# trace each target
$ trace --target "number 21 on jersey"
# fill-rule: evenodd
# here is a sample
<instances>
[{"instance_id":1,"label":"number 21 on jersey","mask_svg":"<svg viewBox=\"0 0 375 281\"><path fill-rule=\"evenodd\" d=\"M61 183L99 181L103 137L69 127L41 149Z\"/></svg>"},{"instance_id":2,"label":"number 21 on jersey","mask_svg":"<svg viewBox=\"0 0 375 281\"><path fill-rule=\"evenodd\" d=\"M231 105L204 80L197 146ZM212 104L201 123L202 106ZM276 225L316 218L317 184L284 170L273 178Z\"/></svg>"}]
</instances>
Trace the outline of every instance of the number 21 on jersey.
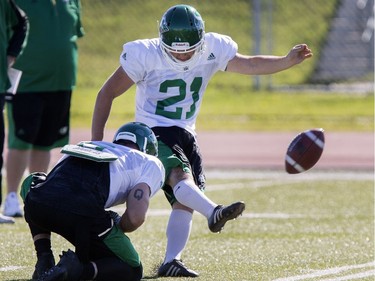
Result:
<instances>
[{"instance_id":1,"label":"number 21 on jersey","mask_svg":"<svg viewBox=\"0 0 375 281\"><path fill-rule=\"evenodd\" d=\"M176 106L174 111L167 111L166 108L174 105L185 100L187 93L187 84L184 80L180 79L171 80L167 80L161 83L159 90L162 93L168 93L169 88L177 87L179 90L179 95L174 96L158 101L155 114L160 115L166 117L170 119L188 119L193 116L196 110L196 104L199 99L199 91L202 85L202 77L195 77L191 84L189 89L192 94L192 104L187 106L189 110L186 113L183 117L183 108Z\"/></svg>"}]
</instances>

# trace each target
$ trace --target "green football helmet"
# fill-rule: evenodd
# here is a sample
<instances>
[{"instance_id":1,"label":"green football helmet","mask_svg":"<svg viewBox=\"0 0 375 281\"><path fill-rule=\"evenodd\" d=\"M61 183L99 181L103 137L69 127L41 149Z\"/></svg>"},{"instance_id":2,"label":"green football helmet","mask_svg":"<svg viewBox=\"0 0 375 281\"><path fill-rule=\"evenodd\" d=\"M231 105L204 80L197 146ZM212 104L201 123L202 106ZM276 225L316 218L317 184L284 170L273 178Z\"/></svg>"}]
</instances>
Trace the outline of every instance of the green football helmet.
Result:
<instances>
[{"instance_id":1,"label":"green football helmet","mask_svg":"<svg viewBox=\"0 0 375 281\"><path fill-rule=\"evenodd\" d=\"M155 156L159 155L158 154L158 143L155 135L151 129L146 125L140 122L132 122L125 124L118 129L114 136L113 143L121 143L121 141L130 141L136 144L141 152Z\"/></svg>"},{"instance_id":2,"label":"green football helmet","mask_svg":"<svg viewBox=\"0 0 375 281\"><path fill-rule=\"evenodd\" d=\"M193 7L188 5L176 5L167 10L162 17L159 27L159 34L161 41L161 46L162 52L168 63L177 70L182 71L187 71L196 64L204 49L204 22L197 10ZM193 56L187 61L181 61L172 56L170 53L188 53L193 51L194 52Z\"/></svg>"}]
</instances>

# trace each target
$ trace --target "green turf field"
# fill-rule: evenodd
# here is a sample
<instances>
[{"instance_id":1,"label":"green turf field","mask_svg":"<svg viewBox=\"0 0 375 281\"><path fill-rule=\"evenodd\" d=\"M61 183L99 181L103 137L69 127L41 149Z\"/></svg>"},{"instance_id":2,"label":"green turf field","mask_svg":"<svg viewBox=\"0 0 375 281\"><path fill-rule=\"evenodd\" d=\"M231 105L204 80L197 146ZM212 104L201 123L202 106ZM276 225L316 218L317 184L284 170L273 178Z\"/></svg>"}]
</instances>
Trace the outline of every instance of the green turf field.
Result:
<instances>
[{"instance_id":1,"label":"green turf field","mask_svg":"<svg viewBox=\"0 0 375 281\"><path fill-rule=\"evenodd\" d=\"M260 76L262 86L259 92L254 90L254 77L230 73L217 73L211 81L204 96L201 110L197 122L197 130L278 131L299 131L303 128L322 127L329 131L374 131L374 102L373 91L363 94L308 91L300 86L309 82L311 74L320 55L320 49L323 43L338 1L315 0L313 6L310 1L295 1L279 0L277 1L260 1L266 12L269 4L273 2L274 7L272 30L262 30L263 49L270 44L266 38L272 38L272 54L283 55L296 43L307 42L315 54L312 58L288 70L272 75ZM142 38L158 37L157 22L165 10L177 2L170 0L127 1L117 0L105 1L93 0L82 0L82 21L87 34L79 41L79 65L76 90L73 92L71 118L73 128L90 128L92 113L97 93L107 78L118 66L122 45L126 42ZM207 32L216 32L229 35L239 44L239 53L254 54L253 15L253 1L231 0L216 0L214 5L209 1L187 0L185 3L196 7L204 18ZM115 100L107 127L116 128L134 119L134 103L135 87L133 86L126 94ZM362 78L344 82L349 83L374 81L373 72ZM278 87L287 85L298 86L303 90L278 91ZM270 80L274 91L267 91ZM265 54L269 54L270 50L261 50ZM263 14L264 20L268 22L268 18Z\"/></svg>"},{"instance_id":2,"label":"green turf field","mask_svg":"<svg viewBox=\"0 0 375 281\"><path fill-rule=\"evenodd\" d=\"M237 88L233 87L219 89L209 86L203 100L201 110L197 120L197 131L209 130L254 131L299 131L303 128L323 127L328 131L374 131L374 96L372 92L364 95L321 92L271 92L267 91L255 92L248 88L244 87ZM95 89L77 89L72 98L71 120L72 128L90 128L92 115L97 92ZM107 125L108 128L117 128L126 122L134 121L135 99L135 86L129 92L115 99ZM222 74L221 79L231 79L232 76Z\"/></svg>"},{"instance_id":3,"label":"green turf field","mask_svg":"<svg viewBox=\"0 0 375 281\"><path fill-rule=\"evenodd\" d=\"M254 171L220 171L208 170L207 195L218 203L228 204L237 200L243 200L248 204L243 216L234 222L230 222L220 234L209 233L206 220L199 214L195 215L191 237L183 258L185 263L202 275L194 280L220 281L242 281L275 280L279 281L312 280L328 281L351 280L369 281L375 279L374 258L374 182L373 171L333 172L310 171L300 175L287 175L279 171L260 172ZM374 97L373 92L361 95L343 93L252 90L253 77L224 73L217 73L208 87L197 123L197 131L210 130L264 131L299 131L306 128L322 127L328 131L374 131ZM117 66L122 44L130 40L157 36L156 19L175 1L123 1L119 0L103 1L83 0L83 22L87 35L79 41L80 55L77 87L73 94L71 115L72 128L90 128L93 108L97 92L108 76ZM323 40L336 1L315 0L315 12L302 10L286 1L278 1L279 7L274 15L275 25L275 48L272 53L282 55L295 43L307 41L316 55L311 60L282 73L262 78L271 79L277 85L297 85L306 82L318 57L320 44ZM140 253L145 271L145 280L187 280L179 278L155 278L154 268L163 260L166 242L165 233L170 207L160 191L152 201L147 221L139 230L129 235ZM15 225L0 225L0 280L30 280L36 259L30 234L23 218L18 218ZM218 1L214 10L210 1L186 1L198 7L205 19L207 31L215 31L229 35L240 44L240 51L247 54L252 52L252 41L249 3L245 1ZM128 93L116 99L107 126L112 129L134 118L134 86ZM73 247L62 239L53 235L53 247L57 261L62 250ZM285 23L289 17L288 26L299 32L292 33Z\"/></svg>"},{"instance_id":4,"label":"green turf field","mask_svg":"<svg viewBox=\"0 0 375 281\"><path fill-rule=\"evenodd\" d=\"M227 224L223 232L219 234L211 234L207 227L207 221L200 214L195 214L192 234L183 258L186 263L202 275L195 280L233 281L256 280L276 280L281 281L304 280L374 280L374 189L373 172L332 172L311 171L298 175L290 175L277 171L262 172L252 171L222 171L208 170L207 174L208 178L208 196L217 202L226 204L239 199L247 202L247 208L241 218ZM20 217L14 225L1 225L0 240L2 253L0 257L0 280L28 280L32 273L35 260L31 238L24 220ZM162 280L183 280L174 278L163 279L154 278L154 269L163 258L166 243L165 232L169 211L169 206L160 191L153 199L146 223L137 231L130 235L142 258L145 270L145 279ZM53 246L57 260L59 252L73 246L53 235Z\"/></svg>"}]
</instances>

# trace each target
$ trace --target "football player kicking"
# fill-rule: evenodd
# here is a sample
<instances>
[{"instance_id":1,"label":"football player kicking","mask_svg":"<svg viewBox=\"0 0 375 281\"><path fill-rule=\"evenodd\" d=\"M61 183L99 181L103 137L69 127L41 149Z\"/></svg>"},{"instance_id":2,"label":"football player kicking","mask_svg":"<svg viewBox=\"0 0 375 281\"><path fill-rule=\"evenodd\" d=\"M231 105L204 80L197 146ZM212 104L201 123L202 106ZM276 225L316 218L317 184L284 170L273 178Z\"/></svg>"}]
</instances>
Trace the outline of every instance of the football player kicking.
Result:
<instances>
[{"instance_id":1,"label":"football player kicking","mask_svg":"<svg viewBox=\"0 0 375 281\"><path fill-rule=\"evenodd\" d=\"M197 211L208 219L208 227L213 232L220 232L227 221L235 218L241 214L245 208L245 204L240 201L227 206L218 205L204 195L205 179L201 155L196 137L195 124L205 90L211 77L218 71L224 71L250 75L271 74L287 69L311 57L312 53L306 44L295 45L286 56L250 56L239 54L237 45L230 37L213 32L205 33L203 20L195 8L187 5L177 5L168 9L162 17L159 26L159 38L138 40L124 44L119 66L105 83L98 94L93 115L92 132L92 140L101 140L106 122L109 116L113 100L127 91L132 85L136 84L136 108L135 119L151 127L158 139L159 147L159 157L166 170L166 181L163 189L169 202L173 207L166 230L167 244L165 259L158 271L158 276L176 276L195 277L199 274L185 266L181 261L181 256L190 236L193 210Z\"/></svg>"},{"instance_id":2,"label":"football player kicking","mask_svg":"<svg viewBox=\"0 0 375 281\"><path fill-rule=\"evenodd\" d=\"M45 280L106 280L136 281L142 279L143 271L139 256L125 232L132 232L142 225L145 220L150 198L160 189L164 181L165 169L157 157L157 140L150 128L138 122L132 122L120 127L114 137L113 143L100 141L94 142L82 142L78 145L70 145L63 148L64 156L48 175L41 173L35 173L26 178L22 185L21 196L24 200L25 218L30 228L38 258L32 279ZM51 248L50 232L58 233L75 246L75 251L64 251L59 262L56 266ZM104 210L126 202L126 209L121 218L116 212Z\"/></svg>"}]
</instances>

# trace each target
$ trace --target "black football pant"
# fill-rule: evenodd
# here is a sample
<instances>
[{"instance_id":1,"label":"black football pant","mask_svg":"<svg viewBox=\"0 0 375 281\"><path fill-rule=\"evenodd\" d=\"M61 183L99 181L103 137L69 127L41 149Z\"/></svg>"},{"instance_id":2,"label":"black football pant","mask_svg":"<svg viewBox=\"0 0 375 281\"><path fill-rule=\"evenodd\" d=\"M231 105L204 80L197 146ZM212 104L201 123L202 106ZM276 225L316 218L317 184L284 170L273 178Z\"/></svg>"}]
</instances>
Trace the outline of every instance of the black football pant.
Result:
<instances>
[{"instance_id":1,"label":"black football pant","mask_svg":"<svg viewBox=\"0 0 375 281\"><path fill-rule=\"evenodd\" d=\"M84 267L92 261L97 264L98 274L95 280L110 280L135 281L142 279L142 266L135 268L132 267L120 259L111 251L107 247L103 241L104 237L97 237L98 229L102 229L103 225L108 223L107 218L91 218L85 217L47 206L40 203L35 203L27 196L25 202L25 218L29 225L33 237L38 234L54 232L62 236L76 247L76 254L84 265ZM81 278L84 280L91 279L94 276L86 276L85 269Z\"/></svg>"}]
</instances>

